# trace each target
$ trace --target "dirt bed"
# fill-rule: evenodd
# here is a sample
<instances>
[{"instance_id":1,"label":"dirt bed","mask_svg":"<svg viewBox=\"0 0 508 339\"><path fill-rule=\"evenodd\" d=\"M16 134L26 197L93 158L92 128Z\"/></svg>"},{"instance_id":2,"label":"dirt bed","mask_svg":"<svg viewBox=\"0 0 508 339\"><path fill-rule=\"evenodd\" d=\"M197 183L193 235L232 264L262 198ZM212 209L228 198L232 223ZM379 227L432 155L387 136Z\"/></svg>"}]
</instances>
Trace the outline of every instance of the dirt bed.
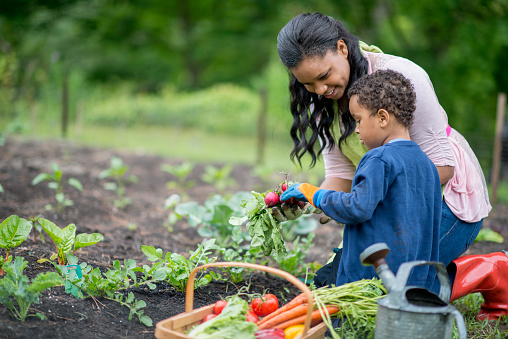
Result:
<instances>
[{"instance_id":1,"label":"dirt bed","mask_svg":"<svg viewBox=\"0 0 508 339\"><path fill-rule=\"evenodd\" d=\"M0 183L5 191L0 194L0 221L14 214L24 218L43 217L62 227L74 222L78 233L100 233L105 236L103 241L81 250L77 253L79 260L103 269L111 268L115 260L134 259L138 265L150 263L140 249L142 245L151 245L169 252L187 255L202 241L195 228L189 226L185 220L176 222L171 233L164 225L169 213L164 207L164 202L173 192L166 188L166 182L176 179L160 169L161 164L180 164L181 159L168 159L157 156L86 147L58 141L23 141L8 138L5 146L0 147ZM46 316L46 321L31 316L24 322L17 321L6 307L0 306L0 338L64 338L68 337L99 338L154 338L154 328L143 325L136 319L128 320L129 310L115 302L104 299L77 299L65 292L64 287L56 287L42 293L39 304L33 304L30 313L40 312ZM155 323L183 312L185 307L185 294L176 290L167 283L158 283L156 289L136 288L131 289L137 299L144 300L147 305L143 310ZM32 186L31 182L38 173L51 171L51 162L55 162L61 167L65 180L70 177L77 178L84 186L82 193L68 186L64 191L73 202L74 206L66 208L58 215L52 211L45 211L44 206L49 203L54 204L54 192L44 183ZM99 173L110 166L111 156L118 156L130 167L129 173L139 177L139 182L127 185L127 195L133 203L122 209L114 208L115 192L103 189L104 180L99 179ZM30 237L10 253L15 256L22 256L30 263L24 273L31 279L41 272L55 271L51 263L37 263L40 258L49 258L54 250L53 244L47 235L45 244L41 241L36 231L32 231ZM332 248L340 241L339 229L335 223L319 226L313 246L307 256L306 261L324 263L328 257ZM290 298L299 291L289 283L274 276L255 273L250 278L252 291L261 292L267 288L270 292ZM223 282L213 282L195 291L194 308L214 303L219 297L233 294L242 286ZM251 166L235 166L231 175L238 184L234 191L266 190L270 188L253 175ZM202 203L215 192L215 187L200 180L206 164L200 164L195 167L190 176L199 183L188 191L191 200ZM497 205L483 225L500 233L508 240L508 206ZM482 242L473 245L466 254L488 253L506 248L505 244ZM224 164L210 164L220 168Z\"/></svg>"}]
</instances>

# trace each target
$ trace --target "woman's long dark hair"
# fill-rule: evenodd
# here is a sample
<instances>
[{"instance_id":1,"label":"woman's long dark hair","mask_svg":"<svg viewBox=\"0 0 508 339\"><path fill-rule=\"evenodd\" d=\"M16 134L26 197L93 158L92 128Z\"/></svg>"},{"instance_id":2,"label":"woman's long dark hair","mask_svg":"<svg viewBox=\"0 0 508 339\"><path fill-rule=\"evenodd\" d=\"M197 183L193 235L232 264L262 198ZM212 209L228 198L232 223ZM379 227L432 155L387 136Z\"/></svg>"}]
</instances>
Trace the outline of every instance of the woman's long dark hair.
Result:
<instances>
[{"instance_id":1,"label":"woman's long dark hair","mask_svg":"<svg viewBox=\"0 0 508 339\"><path fill-rule=\"evenodd\" d=\"M347 91L352 83L368 72L368 63L360 51L358 38L349 32L341 22L320 13L305 13L295 17L282 28L277 37L277 48L280 59L285 66L289 69L297 67L302 60L307 57L323 57L329 51L337 51L337 40L343 40L348 48L348 60L350 67L350 77L344 95L347 99ZM290 155L293 162L297 160L300 166L303 155L308 151L312 159L310 167L314 166L318 157L325 147L333 148L335 144L331 129L336 117L340 117L341 136L338 143L339 148L355 130L355 122L350 113L348 108L342 113L335 101L310 92L298 81L294 75L290 74L290 81L289 88L291 97L290 108L293 118L290 134L293 141L294 147ZM319 136L324 142L316 154L314 146ZM311 133L307 132L310 127Z\"/></svg>"}]
</instances>

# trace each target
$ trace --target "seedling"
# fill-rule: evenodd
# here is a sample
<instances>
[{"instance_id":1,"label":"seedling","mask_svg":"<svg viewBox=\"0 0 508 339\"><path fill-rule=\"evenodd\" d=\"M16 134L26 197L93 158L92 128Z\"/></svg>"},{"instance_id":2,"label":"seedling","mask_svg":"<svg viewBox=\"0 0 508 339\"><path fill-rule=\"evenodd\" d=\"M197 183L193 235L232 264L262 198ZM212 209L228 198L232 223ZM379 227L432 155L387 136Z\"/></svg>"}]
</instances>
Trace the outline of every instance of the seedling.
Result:
<instances>
[{"instance_id":1,"label":"seedling","mask_svg":"<svg viewBox=\"0 0 508 339\"><path fill-rule=\"evenodd\" d=\"M63 284L63 279L55 272L40 273L29 283L29 279L23 274L23 270L27 267L28 263L21 257L16 257L14 261L5 265L4 267L6 274L4 278L0 280L0 302L6 306L18 320L23 321L26 319L28 311L31 305L39 302L39 294L46 289ZM41 318L42 314L35 314ZM17 308L14 302L16 300Z\"/></svg>"},{"instance_id":2,"label":"seedling","mask_svg":"<svg viewBox=\"0 0 508 339\"><path fill-rule=\"evenodd\" d=\"M64 207L73 205L73 201L67 198L63 192L63 188L62 178L63 174L60 168L56 163L51 163L52 173L41 173L36 176L32 181L32 185L36 185L43 181L49 180L48 187L55 190L55 198L57 202L56 212L60 213ZM81 183L78 179L74 178L69 178L67 182L71 186L75 188L80 191L82 191L83 187ZM54 209L52 205L48 203L45 207L46 210Z\"/></svg>"},{"instance_id":3,"label":"seedling","mask_svg":"<svg viewBox=\"0 0 508 339\"><path fill-rule=\"evenodd\" d=\"M189 259L184 256L177 253L172 253L168 252L164 256L162 248L156 248L153 246L142 246L143 253L147 256L149 261L154 262L153 267L166 267L168 270L165 280L179 291L184 292L186 288L189 276L193 269L200 265L209 263L215 261L217 258L209 258L212 249L217 249L215 243L215 239L210 239L198 245L198 247L195 251L191 251ZM212 281L212 279L220 279L212 270L209 274L205 274L202 272L196 279L194 287L195 288L206 285Z\"/></svg>"},{"instance_id":4,"label":"seedling","mask_svg":"<svg viewBox=\"0 0 508 339\"><path fill-rule=\"evenodd\" d=\"M201 179L205 182L214 185L217 190L218 190L220 194L224 193L228 187L235 187L237 184L235 180L230 175L233 168L231 164L227 164L220 169L213 166L209 165L205 167L205 173L202 174Z\"/></svg>"},{"instance_id":5,"label":"seedling","mask_svg":"<svg viewBox=\"0 0 508 339\"><path fill-rule=\"evenodd\" d=\"M0 258L0 276L4 275L3 265L8 264L12 259L9 255L10 249L19 246L29 235L31 231L32 227L30 223L27 220L20 218L16 215L12 215L5 219L0 225L0 247L6 249L6 254L4 259L1 255Z\"/></svg>"},{"instance_id":6,"label":"seedling","mask_svg":"<svg viewBox=\"0 0 508 339\"><path fill-rule=\"evenodd\" d=\"M145 285L153 291L156 287L155 283L165 280L169 273L170 269L161 265L137 267L135 259L124 260L123 266L118 259L113 262L113 268L103 272L98 268L94 268L86 263L79 264L82 274L82 278L80 278L74 273L69 271L66 266L56 265L57 269L62 276L66 277L66 282L74 286L74 289L66 289L66 292L70 293L78 297L92 296L93 297L103 297L110 300L115 301L130 309L129 320L131 320L133 315L137 316L140 322L147 326L152 326L152 320L149 316L145 315L142 309L146 306L146 302L135 299L134 294L130 291L125 299L123 291L135 287ZM68 255L69 264L77 265L78 261L76 257L72 255ZM72 292L77 289L77 294Z\"/></svg>"},{"instance_id":7,"label":"seedling","mask_svg":"<svg viewBox=\"0 0 508 339\"><path fill-rule=\"evenodd\" d=\"M163 164L161 167L161 170L170 174L176 177L178 179L175 181L168 181L166 185L169 190L176 189L181 196L186 194L185 190L193 187L197 184L195 180L188 180L188 177L192 171L194 169L195 165L189 162L183 162L182 164L176 165Z\"/></svg>"},{"instance_id":8,"label":"seedling","mask_svg":"<svg viewBox=\"0 0 508 339\"><path fill-rule=\"evenodd\" d=\"M107 190L111 190L117 192L117 199L114 201L114 205L118 208L122 209L126 206L131 203L131 200L125 196L125 184L127 180L134 183L138 182L138 178L134 175L130 175L128 179L125 178L126 173L130 168L122 162L124 161L119 157L113 156L110 161L110 168L102 171L99 175L99 179L112 178L116 181L114 182L109 182L104 184L104 188Z\"/></svg>"},{"instance_id":9,"label":"seedling","mask_svg":"<svg viewBox=\"0 0 508 339\"><path fill-rule=\"evenodd\" d=\"M76 228L75 224L70 224L66 227L62 229L47 219L39 218L38 221L42 227L54 242L57 252L58 263L65 266L67 254L73 254L81 248L95 244L103 240L104 238L101 234L97 233L88 234L84 233L76 235Z\"/></svg>"},{"instance_id":10,"label":"seedling","mask_svg":"<svg viewBox=\"0 0 508 339\"><path fill-rule=\"evenodd\" d=\"M42 243L45 243L45 237L44 239L43 229L39 222L38 223L39 216L35 216L37 217L32 217L28 218L34 229L39 233L39 237ZM35 231L34 233L34 239L35 237Z\"/></svg>"}]
</instances>

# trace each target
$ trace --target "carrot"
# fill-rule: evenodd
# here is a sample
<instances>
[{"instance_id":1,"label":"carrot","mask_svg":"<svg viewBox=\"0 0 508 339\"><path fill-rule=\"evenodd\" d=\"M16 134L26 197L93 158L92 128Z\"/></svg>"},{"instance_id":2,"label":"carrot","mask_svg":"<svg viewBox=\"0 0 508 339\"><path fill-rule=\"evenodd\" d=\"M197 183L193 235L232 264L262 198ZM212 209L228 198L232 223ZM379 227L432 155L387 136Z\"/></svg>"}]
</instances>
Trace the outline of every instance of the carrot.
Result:
<instances>
[{"instance_id":1,"label":"carrot","mask_svg":"<svg viewBox=\"0 0 508 339\"><path fill-rule=\"evenodd\" d=\"M306 302L307 298L305 293L301 293L295 297L288 303L282 306L275 311L262 318L257 324L258 326L264 323L278 315Z\"/></svg>"},{"instance_id":2,"label":"carrot","mask_svg":"<svg viewBox=\"0 0 508 339\"><path fill-rule=\"evenodd\" d=\"M274 328L279 329L285 329L291 326L299 324L304 324L307 315L305 314L306 315L299 316L278 324L274 326ZM313 311L311 315L311 326L313 326L322 321L320 310L319 309L314 311ZM338 312L340 308L333 306L327 306L326 309L330 315L331 315Z\"/></svg>"},{"instance_id":3,"label":"carrot","mask_svg":"<svg viewBox=\"0 0 508 339\"><path fill-rule=\"evenodd\" d=\"M258 330L270 328L274 328L277 325L299 316L307 314L308 308L308 304L301 304L284 312L279 314L271 319L263 323L258 325Z\"/></svg>"}]
</instances>

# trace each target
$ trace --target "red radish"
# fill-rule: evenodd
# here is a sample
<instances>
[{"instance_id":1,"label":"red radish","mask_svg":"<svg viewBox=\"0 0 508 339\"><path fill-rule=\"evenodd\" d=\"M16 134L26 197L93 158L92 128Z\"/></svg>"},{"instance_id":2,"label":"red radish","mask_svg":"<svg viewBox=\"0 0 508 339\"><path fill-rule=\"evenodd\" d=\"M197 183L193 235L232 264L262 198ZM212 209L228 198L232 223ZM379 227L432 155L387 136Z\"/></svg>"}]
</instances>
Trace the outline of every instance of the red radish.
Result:
<instances>
[{"instance_id":1,"label":"red radish","mask_svg":"<svg viewBox=\"0 0 508 339\"><path fill-rule=\"evenodd\" d=\"M306 204L302 201L297 201L298 206L303 209L305 205Z\"/></svg>"},{"instance_id":2,"label":"red radish","mask_svg":"<svg viewBox=\"0 0 508 339\"><path fill-rule=\"evenodd\" d=\"M288 186L287 187L287 183L285 182L283 182L281 186L281 188L282 192L286 191Z\"/></svg>"},{"instance_id":3,"label":"red radish","mask_svg":"<svg viewBox=\"0 0 508 339\"><path fill-rule=\"evenodd\" d=\"M277 205L277 204L279 201L279 196L277 193L273 192L268 192L265 197L265 204L270 207Z\"/></svg>"}]
</instances>

